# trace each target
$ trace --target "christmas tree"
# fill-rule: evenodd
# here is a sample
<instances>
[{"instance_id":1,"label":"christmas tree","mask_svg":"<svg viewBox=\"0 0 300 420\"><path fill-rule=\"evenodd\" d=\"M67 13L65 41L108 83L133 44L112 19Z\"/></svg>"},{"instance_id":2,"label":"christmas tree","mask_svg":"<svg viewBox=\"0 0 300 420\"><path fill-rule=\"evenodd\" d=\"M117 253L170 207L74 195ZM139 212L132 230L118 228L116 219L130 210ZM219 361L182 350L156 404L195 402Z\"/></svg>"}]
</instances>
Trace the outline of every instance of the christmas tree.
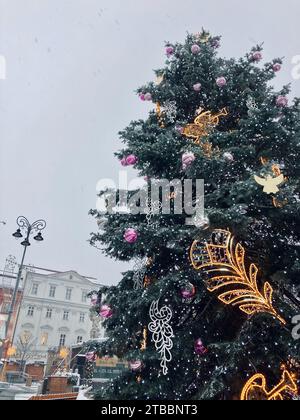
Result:
<instances>
[{"instance_id":1,"label":"christmas tree","mask_svg":"<svg viewBox=\"0 0 300 420\"><path fill-rule=\"evenodd\" d=\"M239 399L243 390L245 399L291 399L297 396L296 366L299 360L300 342L293 337L293 317L299 313L300 301L297 291L300 268L300 229L299 180L300 126L298 98L289 103L290 86L285 86L277 93L270 83L283 66L280 57L262 66L263 50L261 44L239 59L223 59L217 54L221 39L204 31L195 35L188 35L184 44L166 44L166 66L156 71L156 81L139 88L138 94L141 101L152 101L154 105L147 120L133 121L120 135L125 147L116 154L123 166L133 165L147 185L142 191L149 193L148 212L114 212L109 207L105 215L98 210L90 211L99 224L99 231L91 235L91 244L102 248L107 255L120 261L134 261L134 269L124 273L119 285L101 289L102 300L93 307L105 321L107 340L103 343L90 343L99 356L115 355L129 362L128 370L100 390L97 399L196 399ZM167 195L162 191L158 201L153 202L150 192L156 181L161 179L180 180L184 189L184 180L204 180L205 214L191 218L183 211L179 215L174 210L178 193L172 187ZM163 214L161 204L170 201L171 214ZM107 203L114 192L107 190L100 193ZM195 186L193 187L193 204L197 201ZM122 191L117 191L117 206L121 199ZM130 191L131 198L138 195L141 191ZM141 198L134 203L142 208ZM274 387L280 383L279 392Z\"/></svg>"}]
</instances>

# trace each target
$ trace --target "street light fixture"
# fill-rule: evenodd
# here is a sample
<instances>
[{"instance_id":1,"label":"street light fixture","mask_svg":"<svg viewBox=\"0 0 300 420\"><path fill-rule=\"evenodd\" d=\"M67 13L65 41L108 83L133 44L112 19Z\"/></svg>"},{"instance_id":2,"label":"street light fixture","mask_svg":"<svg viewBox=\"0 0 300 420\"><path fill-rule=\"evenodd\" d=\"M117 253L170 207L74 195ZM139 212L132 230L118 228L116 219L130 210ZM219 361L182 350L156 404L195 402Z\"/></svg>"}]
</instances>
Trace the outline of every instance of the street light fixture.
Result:
<instances>
[{"instance_id":1,"label":"street light fixture","mask_svg":"<svg viewBox=\"0 0 300 420\"><path fill-rule=\"evenodd\" d=\"M18 274L14 290L12 301L10 307L6 324L6 328L5 335L8 339L9 329L16 302L23 269L25 257L27 249L31 244L29 240L31 235L35 234L34 238L38 243L44 240L41 233L46 227L46 222L43 220L38 220L31 224L26 217L20 216L17 220L18 229L13 233L13 237L17 239L26 238L20 243L24 248L21 263L19 267ZM14 339L15 329L14 330L10 342L13 343Z\"/></svg>"},{"instance_id":2,"label":"street light fixture","mask_svg":"<svg viewBox=\"0 0 300 420\"><path fill-rule=\"evenodd\" d=\"M21 233L21 229L17 229L17 231L11 236L13 236L17 239L24 237L23 236Z\"/></svg>"},{"instance_id":3,"label":"street light fixture","mask_svg":"<svg viewBox=\"0 0 300 420\"><path fill-rule=\"evenodd\" d=\"M34 240L38 241L36 242L40 242L44 241L44 237L43 239L42 235L40 231L34 238Z\"/></svg>"}]
</instances>

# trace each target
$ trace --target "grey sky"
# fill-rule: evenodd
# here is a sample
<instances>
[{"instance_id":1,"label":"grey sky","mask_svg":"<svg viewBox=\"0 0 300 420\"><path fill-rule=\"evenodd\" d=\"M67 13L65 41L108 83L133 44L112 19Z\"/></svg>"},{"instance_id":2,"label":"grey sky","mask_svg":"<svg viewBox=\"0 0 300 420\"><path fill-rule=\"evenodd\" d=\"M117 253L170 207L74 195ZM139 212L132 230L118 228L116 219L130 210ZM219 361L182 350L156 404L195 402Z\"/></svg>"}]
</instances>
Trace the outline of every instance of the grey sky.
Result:
<instances>
[{"instance_id":1,"label":"grey sky","mask_svg":"<svg viewBox=\"0 0 300 420\"><path fill-rule=\"evenodd\" d=\"M278 85L292 82L294 96L300 96L300 80L294 82L291 77L291 58L300 53L299 0L286 0L282 2L271 0L253 0L249 2L237 0L183 0L0 0L0 54L5 56L7 64L7 79L0 81L0 218L8 223L5 227L0 224L0 268L8 254L15 254L19 261L22 250L11 236L18 215L24 215L31 219L45 218L48 224L44 244L35 244L28 250L27 263L59 270L73 269L84 275L96 276L102 283L116 283L120 278L120 271L126 267L105 257L87 244L88 235L95 227L92 219L88 217L88 210L96 205L95 189L98 179L111 177L117 179L120 166L112 154L120 147L117 135L131 120L145 116L148 106L140 102L134 94L134 90L146 81L154 79L152 69L160 67L164 60L164 40L183 40L187 31L199 32L202 26L223 37L221 53L227 56L240 56L258 42L265 42L265 59L281 56L286 56L286 65L277 80Z\"/></svg>"}]
</instances>

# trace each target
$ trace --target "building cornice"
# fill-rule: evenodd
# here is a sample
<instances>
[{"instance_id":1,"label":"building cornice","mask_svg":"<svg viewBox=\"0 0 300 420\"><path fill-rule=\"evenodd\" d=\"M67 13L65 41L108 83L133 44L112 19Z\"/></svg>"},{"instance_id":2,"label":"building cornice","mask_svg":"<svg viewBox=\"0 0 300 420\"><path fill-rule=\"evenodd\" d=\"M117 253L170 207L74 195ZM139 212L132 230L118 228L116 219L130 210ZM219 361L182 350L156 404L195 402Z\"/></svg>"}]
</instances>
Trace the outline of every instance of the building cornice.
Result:
<instances>
[{"instance_id":1,"label":"building cornice","mask_svg":"<svg viewBox=\"0 0 300 420\"><path fill-rule=\"evenodd\" d=\"M53 308L58 307L58 308L71 309L73 308L80 309L80 308L86 310L90 309L90 305L87 303L88 304L82 303L78 303L70 301L61 300L61 301L51 299L34 297L27 296L23 296L23 305L29 304L43 306L48 306Z\"/></svg>"}]
</instances>

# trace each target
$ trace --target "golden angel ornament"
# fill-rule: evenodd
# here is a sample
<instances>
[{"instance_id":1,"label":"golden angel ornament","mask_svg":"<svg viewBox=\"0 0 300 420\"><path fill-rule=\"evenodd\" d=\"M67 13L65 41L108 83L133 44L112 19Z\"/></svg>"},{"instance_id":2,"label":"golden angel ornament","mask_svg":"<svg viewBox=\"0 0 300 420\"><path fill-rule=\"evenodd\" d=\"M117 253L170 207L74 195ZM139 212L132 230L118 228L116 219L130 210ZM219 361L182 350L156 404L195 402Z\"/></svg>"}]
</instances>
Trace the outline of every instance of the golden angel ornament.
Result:
<instances>
[{"instance_id":1,"label":"golden angel ornament","mask_svg":"<svg viewBox=\"0 0 300 420\"><path fill-rule=\"evenodd\" d=\"M276 177L271 177L273 176L269 175L265 178L262 178L255 175L254 177L256 182L260 185L264 187L263 191L268 194L277 194L279 191L278 185L279 187L283 182L284 184L285 179L283 174L280 174L280 175Z\"/></svg>"}]
</instances>

